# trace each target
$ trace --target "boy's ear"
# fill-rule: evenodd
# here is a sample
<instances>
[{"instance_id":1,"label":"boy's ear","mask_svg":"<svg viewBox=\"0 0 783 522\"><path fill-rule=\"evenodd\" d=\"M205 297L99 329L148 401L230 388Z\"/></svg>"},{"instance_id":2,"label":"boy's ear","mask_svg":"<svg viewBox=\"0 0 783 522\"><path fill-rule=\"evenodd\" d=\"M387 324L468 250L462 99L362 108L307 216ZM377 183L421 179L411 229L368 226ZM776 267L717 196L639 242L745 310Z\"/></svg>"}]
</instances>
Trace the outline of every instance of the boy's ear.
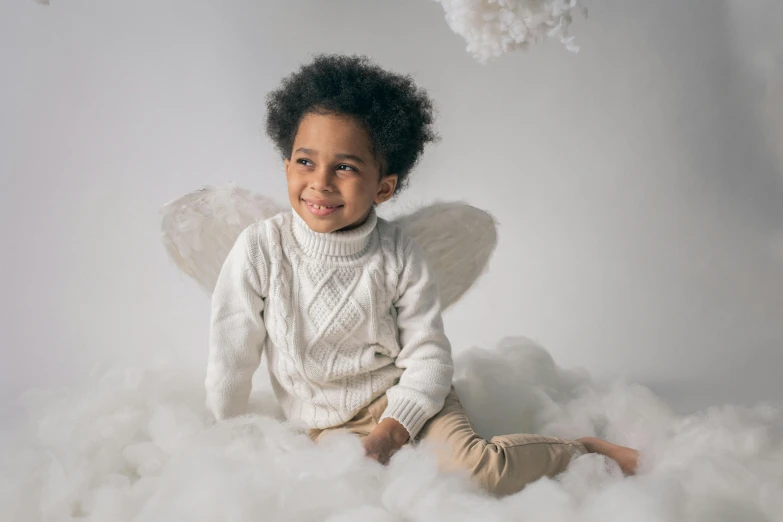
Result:
<instances>
[{"instance_id":1,"label":"boy's ear","mask_svg":"<svg viewBox=\"0 0 783 522\"><path fill-rule=\"evenodd\" d=\"M382 177L380 181L379 187L374 199L374 203L378 204L382 203L390 199L393 195L398 182L398 174L390 174Z\"/></svg>"}]
</instances>

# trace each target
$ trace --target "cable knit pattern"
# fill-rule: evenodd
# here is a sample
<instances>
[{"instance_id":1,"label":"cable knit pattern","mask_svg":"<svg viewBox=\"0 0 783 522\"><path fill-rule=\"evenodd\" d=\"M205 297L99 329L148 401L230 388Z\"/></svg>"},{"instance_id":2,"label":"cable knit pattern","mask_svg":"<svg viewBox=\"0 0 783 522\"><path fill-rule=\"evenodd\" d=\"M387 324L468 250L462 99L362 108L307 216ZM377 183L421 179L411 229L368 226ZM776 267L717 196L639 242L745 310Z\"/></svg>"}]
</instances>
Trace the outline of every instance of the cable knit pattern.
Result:
<instances>
[{"instance_id":1,"label":"cable knit pattern","mask_svg":"<svg viewBox=\"0 0 783 522\"><path fill-rule=\"evenodd\" d=\"M365 223L353 230L326 234L313 232L295 212L287 212L248 227L240 236L223 265L213 296L209 360L206 379L207 405L218 420L245 412L253 374L259 365L262 352L267 351L272 386L287 417L300 419L313 428L333 427L347 422L361 409L386 392L389 404L381 418L392 417L404 425L413 439L425 422L441 409L450 388L453 370L450 346L443 329L436 278L417 246L398 226L377 217L373 209Z\"/></svg>"}]
</instances>

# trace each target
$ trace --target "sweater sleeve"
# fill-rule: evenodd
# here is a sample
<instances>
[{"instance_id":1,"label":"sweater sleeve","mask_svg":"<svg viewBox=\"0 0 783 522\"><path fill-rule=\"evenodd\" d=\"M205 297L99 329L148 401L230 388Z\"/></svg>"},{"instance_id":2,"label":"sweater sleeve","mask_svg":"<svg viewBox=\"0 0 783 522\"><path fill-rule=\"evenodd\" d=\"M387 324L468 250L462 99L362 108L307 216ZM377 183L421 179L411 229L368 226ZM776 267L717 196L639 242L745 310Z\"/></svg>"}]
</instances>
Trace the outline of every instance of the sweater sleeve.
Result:
<instances>
[{"instance_id":1,"label":"sweater sleeve","mask_svg":"<svg viewBox=\"0 0 783 522\"><path fill-rule=\"evenodd\" d=\"M425 422L441 410L451 386L453 374L453 364L450 344L445 334L441 316L440 295L435 275L421 251L411 239L406 237L403 249L403 268L398 285L397 297L394 304L397 311L397 323L401 350L395 361L396 366L403 369L399 382L387 390L388 406L380 418L394 418L407 429L411 440L415 438Z\"/></svg>"},{"instance_id":2,"label":"sweater sleeve","mask_svg":"<svg viewBox=\"0 0 783 522\"><path fill-rule=\"evenodd\" d=\"M223 419L245 413L252 386L252 377L260 363L266 331L263 319L264 299L266 293L267 265L263 252L259 245L259 225L253 225L242 233L231 250L221 269L212 298L209 351L205 385L207 406L217 420Z\"/></svg>"}]
</instances>

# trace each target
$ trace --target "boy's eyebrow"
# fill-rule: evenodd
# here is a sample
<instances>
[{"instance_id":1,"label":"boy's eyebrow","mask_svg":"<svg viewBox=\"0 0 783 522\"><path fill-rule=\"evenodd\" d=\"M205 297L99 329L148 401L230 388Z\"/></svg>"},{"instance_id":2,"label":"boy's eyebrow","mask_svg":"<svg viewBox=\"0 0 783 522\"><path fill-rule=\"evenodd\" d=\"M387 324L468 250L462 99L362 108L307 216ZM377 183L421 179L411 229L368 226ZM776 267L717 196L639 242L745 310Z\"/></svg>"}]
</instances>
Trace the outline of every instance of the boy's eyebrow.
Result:
<instances>
[{"instance_id":1,"label":"boy's eyebrow","mask_svg":"<svg viewBox=\"0 0 783 522\"><path fill-rule=\"evenodd\" d=\"M342 153L338 153L334 155L340 159L346 159L355 161L362 164L367 163L363 159L355 155ZM305 154L313 155L317 155L317 152L311 149L301 147L294 152L301 152Z\"/></svg>"},{"instance_id":2,"label":"boy's eyebrow","mask_svg":"<svg viewBox=\"0 0 783 522\"><path fill-rule=\"evenodd\" d=\"M335 155L341 159L347 159L352 160L363 164L366 162L359 157L354 155L348 154L339 153Z\"/></svg>"}]
</instances>

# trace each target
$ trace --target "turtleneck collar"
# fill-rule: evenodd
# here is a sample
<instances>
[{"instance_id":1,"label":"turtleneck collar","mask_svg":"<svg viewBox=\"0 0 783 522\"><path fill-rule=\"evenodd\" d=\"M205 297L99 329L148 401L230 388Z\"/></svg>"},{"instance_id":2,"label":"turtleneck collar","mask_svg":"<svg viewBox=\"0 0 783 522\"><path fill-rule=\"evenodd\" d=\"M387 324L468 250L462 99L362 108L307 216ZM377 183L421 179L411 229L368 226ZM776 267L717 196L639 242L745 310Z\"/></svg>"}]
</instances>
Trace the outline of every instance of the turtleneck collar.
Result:
<instances>
[{"instance_id":1,"label":"turtleneck collar","mask_svg":"<svg viewBox=\"0 0 783 522\"><path fill-rule=\"evenodd\" d=\"M365 222L352 230L324 233L314 232L293 208L292 230L295 238L303 252L312 256L321 256L340 257L353 256L361 252L367 245L370 240L370 234L375 229L377 222L377 215L373 207Z\"/></svg>"}]
</instances>

